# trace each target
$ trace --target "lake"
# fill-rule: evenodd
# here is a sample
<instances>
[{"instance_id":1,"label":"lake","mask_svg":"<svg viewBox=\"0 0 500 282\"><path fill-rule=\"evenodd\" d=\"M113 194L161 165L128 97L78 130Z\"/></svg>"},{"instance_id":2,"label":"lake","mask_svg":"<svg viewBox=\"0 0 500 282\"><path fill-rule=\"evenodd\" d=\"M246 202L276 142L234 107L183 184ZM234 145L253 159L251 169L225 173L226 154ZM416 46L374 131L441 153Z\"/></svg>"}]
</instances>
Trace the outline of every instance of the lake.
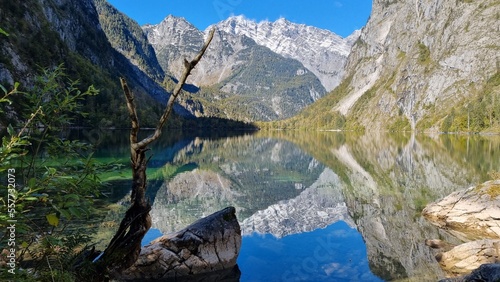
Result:
<instances>
[{"instance_id":1,"label":"lake","mask_svg":"<svg viewBox=\"0 0 500 282\"><path fill-rule=\"evenodd\" d=\"M163 138L151 148L148 195L151 199L153 226L144 241L149 241L160 235L181 229L200 218L228 206L235 206L242 230L243 240L238 262L242 281L434 281L444 277L431 249L424 244L425 239L441 239L458 244L458 239L428 223L421 215L421 211L427 204L453 192L489 180L488 171L500 171L500 136L441 135L334 132L289 132L213 134L206 133L194 134L181 133L171 134L166 131ZM128 131L88 131L81 136L100 144L96 157L102 160L128 163ZM109 198L122 206L126 205L130 183L127 179L130 175L128 169L105 176L110 182ZM115 211L104 220L109 222L118 221L121 214Z\"/></svg>"}]
</instances>

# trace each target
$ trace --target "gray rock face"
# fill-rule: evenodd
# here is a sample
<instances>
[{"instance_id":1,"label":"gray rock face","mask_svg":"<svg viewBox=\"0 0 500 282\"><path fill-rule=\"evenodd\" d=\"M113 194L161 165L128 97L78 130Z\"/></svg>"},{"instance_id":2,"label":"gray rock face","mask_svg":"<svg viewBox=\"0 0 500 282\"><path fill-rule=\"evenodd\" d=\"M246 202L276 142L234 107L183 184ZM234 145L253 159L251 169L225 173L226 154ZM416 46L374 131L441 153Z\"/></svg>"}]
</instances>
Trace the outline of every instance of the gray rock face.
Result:
<instances>
[{"instance_id":1,"label":"gray rock face","mask_svg":"<svg viewBox=\"0 0 500 282\"><path fill-rule=\"evenodd\" d=\"M149 42L153 47L156 53L159 63L165 72L173 74L176 77L180 77L184 68L183 63L184 58L191 60L203 45L204 41L203 33L195 27L182 18L177 18L170 16L163 20L160 24L142 26ZM193 78L191 75L187 82L193 83ZM196 76L199 65L192 74ZM206 58L200 62L204 62Z\"/></svg>"},{"instance_id":2,"label":"gray rock face","mask_svg":"<svg viewBox=\"0 0 500 282\"><path fill-rule=\"evenodd\" d=\"M235 16L216 24L217 28L230 34L239 35L244 35L252 39L260 45L267 47L277 53L286 57L295 59L299 61L319 78L326 90L330 91L338 85L344 72L344 66L351 49L352 45L359 35L359 31L355 31L350 37L343 38L329 31L301 24L297 24L290 22L283 18L273 22L264 21L259 23L245 18L244 16Z\"/></svg>"},{"instance_id":3,"label":"gray rock face","mask_svg":"<svg viewBox=\"0 0 500 282\"><path fill-rule=\"evenodd\" d=\"M486 182L478 186L455 192L435 203L430 204L421 212L425 217L434 224L440 227L448 229L455 235L466 240L471 240L485 238L500 238L500 180Z\"/></svg>"},{"instance_id":4,"label":"gray rock face","mask_svg":"<svg viewBox=\"0 0 500 282\"><path fill-rule=\"evenodd\" d=\"M467 98L474 95L473 89L478 89L498 71L498 43L500 39L498 20L499 5L495 0L469 1L447 1L435 0L417 1L411 0L397 1L375 0L370 18L350 53L346 67L346 77L352 78L348 86L348 93L335 108L341 113L349 116L353 107L365 93L370 93L371 101L364 112L369 114L359 117L361 123L370 129L385 128L388 119L402 113L414 128L419 120L440 110L465 106Z\"/></svg>"},{"instance_id":5,"label":"gray rock face","mask_svg":"<svg viewBox=\"0 0 500 282\"><path fill-rule=\"evenodd\" d=\"M230 270L235 267L241 244L241 231L235 213L235 208L229 207L199 220L181 231L163 236L153 241L142 249L139 258L133 266L116 277L124 280L151 280L184 277L189 280L189 277L194 277L199 274L208 273L223 270Z\"/></svg>"}]
</instances>

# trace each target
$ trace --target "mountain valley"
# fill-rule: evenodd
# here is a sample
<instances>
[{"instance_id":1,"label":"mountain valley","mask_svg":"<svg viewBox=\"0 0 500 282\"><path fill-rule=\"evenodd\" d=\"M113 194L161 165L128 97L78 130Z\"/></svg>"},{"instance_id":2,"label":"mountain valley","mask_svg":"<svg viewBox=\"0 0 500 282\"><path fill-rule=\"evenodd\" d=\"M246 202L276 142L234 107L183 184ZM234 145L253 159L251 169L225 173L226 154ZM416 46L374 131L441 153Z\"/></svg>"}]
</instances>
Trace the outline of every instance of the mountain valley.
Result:
<instances>
[{"instance_id":1,"label":"mountain valley","mask_svg":"<svg viewBox=\"0 0 500 282\"><path fill-rule=\"evenodd\" d=\"M52 68L63 63L70 76L86 85L94 84L102 93L84 103L91 117L85 125L105 127L128 126L124 122L126 113L117 77L125 77L137 93L146 124L153 124L182 70L182 61L192 56L200 48L210 28L217 29L215 38L206 55L194 71L176 106L176 115L170 125L196 124L196 118L232 119L247 122L276 121L272 123L258 123L260 128L306 128L352 130L408 130L498 132L500 125L499 27L498 22L499 4L492 0L474 2L457 0L457 5L425 1L416 5L411 1L394 2L374 1L371 16L365 27L344 38L326 30L291 22L283 18L274 21L255 22L242 16L232 16L201 31L182 18L167 16L160 24L140 26L104 0L73 1L69 0L32 0L21 3L2 2L3 29L9 33L1 43L0 82L8 88L18 81L29 90L39 68ZM100 105L112 105L110 112Z\"/></svg>"},{"instance_id":2,"label":"mountain valley","mask_svg":"<svg viewBox=\"0 0 500 282\"><path fill-rule=\"evenodd\" d=\"M201 46L208 31L214 27L217 31L215 38L208 50L206 55L194 71L188 82L201 88L202 97L223 106L223 116L248 121L281 119L291 117L300 110L323 96L338 83L343 73L343 68L352 43L352 37L344 39L328 31L302 25L297 25L282 19L273 23L263 22L258 24L241 16L233 17L209 27L203 32L198 30L184 19L170 16L157 25L147 25L143 28L151 44L155 49L160 63L164 70L176 77L180 75L183 59L194 55ZM204 92L208 85L209 93Z\"/></svg>"}]
</instances>

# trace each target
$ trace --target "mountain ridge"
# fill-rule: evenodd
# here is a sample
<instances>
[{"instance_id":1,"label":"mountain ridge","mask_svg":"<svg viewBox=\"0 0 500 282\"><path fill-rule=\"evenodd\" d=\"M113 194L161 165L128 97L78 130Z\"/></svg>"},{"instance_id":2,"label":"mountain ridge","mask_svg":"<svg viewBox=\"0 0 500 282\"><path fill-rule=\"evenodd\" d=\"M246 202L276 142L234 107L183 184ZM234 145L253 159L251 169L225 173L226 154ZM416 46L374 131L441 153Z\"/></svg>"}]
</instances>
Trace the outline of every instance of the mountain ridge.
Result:
<instances>
[{"instance_id":1,"label":"mountain ridge","mask_svg":"<svg viewBox=\"0 0 500 282\"><path fill-rule=\"evenodd\" d=\"M399 1L375 1L370 18L353 47L346 64L345 77L339 86L321 100L305 109L297 116L285 122L273 125L283 128L312 127L327 129L411 131L454 132L500 132L500 95L499 48L500 36L498 22L500 11L499 4L493 0L444 2L431 0L416 4L413 0Z\"/></svg>"},{"instance_id":2,"label":"mountain ridge","mask_svg":"<svg viewBox=\"0 0 500 282\"><path fill-rule=\"evenodd\" d=\"M0 81L7 89L19 81L22 91L29 91L33 85L34 79L42 68L49 70L62 65L69 78L79 81L82 88L93 84L101 93L82 102L85 109L89 114L89 118L76 126L124 127L130 124L126 118L126 109L122 99L119 77L126 77L130 87L136 92L138 104L148 108L148 115L144 115L143 124L151 124L157 119L158 103L169 94L121 54L113 48L101 28L97 11L93 0L72 1L68 0L28 0L23 2L13 1L0 1L2 21L2 28L10 34L0 40ZM2 124L12 122L16 120L2 120ZM145 109L141 107L138 111L143 114ZM20 95L17 99L23 99ZM13 111L19 110L14 107Z\"/></svg>"},{"instance_id":3,"label":"mountain ridge","mask_svg":"<svg viewBox=\"0 0 500 282\"><path fill-rule=\"evenodd\" d=\"M272 120L289 117L324 95L326 91L317 77L306 68L296 59L288 58L274 52L267 47L258 44L252 39L244 35L233 34L217 28L217 32L203 59L193 71L187 82L201 88L201 94L191 93L191 98L195 100L197 95L202 96L211 103L217 104L223 108L219 114L229 118L248 121L261 120ZM170 15L157 25L148 25L143 28L150 42L157 52L160 64L166 72L172 73L174 77L178 77L182 69L184 57L194 56L194 52L202 45L207 32L199 30L183 18L178 18Z\"/></svg>"},{"instance_id":4,"label":"mountain ridge","mask_svg":"<svg viewBox=\"0 0 500 282\"><path fill-rule=\"evenodd\" d=\"M281 18L273 22L267 21L256 22L248 19L242 15L234 16L208 27L207 30L215 27L231 34L240 35L244 35L252 39L258 44L267 47L277 53L286 57L296 59L319 78L326 90L330 91L338 85L343 75L343 68L351 49L352 45L359 35L359 31L356 31L348 37L344 38L328 30L302 24L298 24L291 22L284 18Z\"/></svg>"}]
</instances>

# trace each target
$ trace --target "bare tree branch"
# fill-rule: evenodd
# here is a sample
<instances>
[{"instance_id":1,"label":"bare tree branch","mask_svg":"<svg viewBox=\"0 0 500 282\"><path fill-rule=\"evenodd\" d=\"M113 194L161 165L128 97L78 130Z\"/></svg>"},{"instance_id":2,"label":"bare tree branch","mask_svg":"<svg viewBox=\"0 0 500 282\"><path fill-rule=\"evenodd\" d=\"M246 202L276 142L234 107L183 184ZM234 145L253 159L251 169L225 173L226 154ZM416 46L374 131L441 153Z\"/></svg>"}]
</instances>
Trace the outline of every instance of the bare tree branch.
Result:
<instances>
[{"instance_id":1,"label":"bare tree branch","mask_svg":"<svg viewBox=\"0 0 500 282\"><path fill-rule=\"evenodd\" d=\"M173 92L169 99L166 107L158 123L154 134L144 139L136 145L140 148L145 147L155 140L158 139L161 134L161 131L171 112L175 101L186 81L191 71L198 63L204 54L210 43L212 41L215 30L213 28L210 32L206 41L202 48L194 59L190 62L184 59L185 70L173 91Z\"/></svg>"},{"instance_id":2,"label":"bare tree branch","mask_svg":"<svg viewBox=\"0 0 500 282\"><path fill-rule=\"evenodd\" d=\"M136 110L136 106L134 101L134 97L132 93L131 93L126 81L124 78L120 78L121 85L123 90L126 97L127 106L129 113L129 119L130 117L132 127L130 135L130 144L134 144L137 143L137 137L140 126L139 127L139 122Z\"/></svg>"},{"instance_id":3,"label":"bare tree branch","mask_svg":"<svg viewBox=\"0 0 500 282\"><path fill-rule=\"evenodd\" d=\"M131 155L132 177L131 205L121 222L117 231L100 258L94 266L95 273L98 273L96 279L103 280L107 274L119 272L131 266L138 258L141 248L141 241L151 226L151 218L149 214L151 206L146 197L147 179L146 170L148 160L146 156L147 146L160 137L161 131L171 112L175 101L192 70L199 62L212 40L215 30L212 28L205 43L200 51L194 59L190 62L184 60L185 69L170 98L153 134L145 139L138 141L138 134L140 127L133 95L128 86L124 78L120 78L122 88L125 95L130 119L132 126L130 134L130 149Z\"/></svg>"}]
</instances>

